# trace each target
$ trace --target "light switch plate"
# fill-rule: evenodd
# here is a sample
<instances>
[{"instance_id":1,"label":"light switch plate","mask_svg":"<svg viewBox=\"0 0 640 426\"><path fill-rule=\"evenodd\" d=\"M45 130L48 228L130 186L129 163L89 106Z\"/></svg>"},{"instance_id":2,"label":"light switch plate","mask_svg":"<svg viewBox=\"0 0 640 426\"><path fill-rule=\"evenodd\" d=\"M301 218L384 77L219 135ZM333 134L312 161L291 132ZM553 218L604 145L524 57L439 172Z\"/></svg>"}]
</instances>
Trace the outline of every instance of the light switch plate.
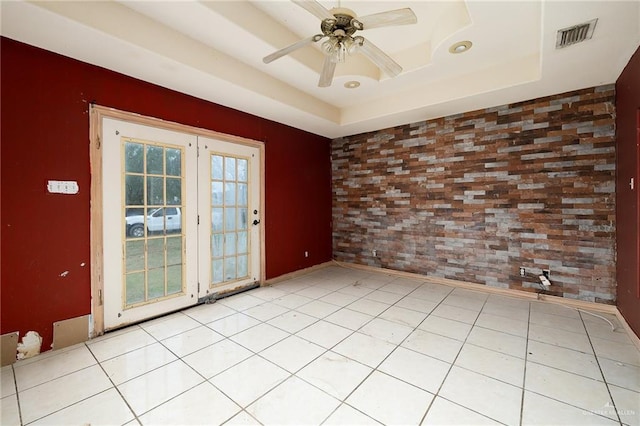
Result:
<instances>
[{"instance_id":1,"label":"light switch plate","mask_svg":"<svg viewBox=\"0 0 640 426\"><path fill-rule=\"evenodd\" d=\"M47 184L47 189L49 193L72 194L77 194L79 190L78 182L74 181L65 181L49 180Z\"/></svg>"}]
</instances>

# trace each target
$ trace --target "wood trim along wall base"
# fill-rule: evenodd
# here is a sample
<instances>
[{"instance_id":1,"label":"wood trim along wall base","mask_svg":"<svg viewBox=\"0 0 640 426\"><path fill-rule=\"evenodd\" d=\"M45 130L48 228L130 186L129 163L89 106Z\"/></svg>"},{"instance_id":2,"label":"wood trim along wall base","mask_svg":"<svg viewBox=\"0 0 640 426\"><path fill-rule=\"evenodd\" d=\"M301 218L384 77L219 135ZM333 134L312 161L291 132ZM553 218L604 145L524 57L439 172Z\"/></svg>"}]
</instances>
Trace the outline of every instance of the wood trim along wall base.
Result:
<instances>
[{"instance_id":1,"label":"wood trim along wall base","mask_svg":"<svg viewBox=\"0 0 640 426\"><path fill-rule=\"evenodd\" d=\"M622 326L625 330L633 343L640 352L640 336L637 336L621 313L616 309L616 317L621 324Z\"/></svg>"},{"instance_id":2,"label":"wood trim along wall base","mask_svg":"<svg viewBox=\"0 0 640 426\"><path fill-rule=\"evenodd\" d=\"M266 280L262 286L270 286L277 283L302 276L317 270L326 268L335 264L334 261L330 261L315 265L310 267L302 269L288 273Z\"/></svg>"}]
</instances>

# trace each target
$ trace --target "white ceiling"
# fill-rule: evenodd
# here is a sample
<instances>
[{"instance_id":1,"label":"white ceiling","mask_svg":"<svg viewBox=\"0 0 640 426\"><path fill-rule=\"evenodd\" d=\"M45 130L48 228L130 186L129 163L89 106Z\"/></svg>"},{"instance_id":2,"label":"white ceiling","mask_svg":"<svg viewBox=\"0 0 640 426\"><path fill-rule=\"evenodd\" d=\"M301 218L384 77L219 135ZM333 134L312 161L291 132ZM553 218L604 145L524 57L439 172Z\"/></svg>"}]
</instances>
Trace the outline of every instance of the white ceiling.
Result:
<instances>
[{"instance_id":1,"label":"white ceiling","mask_svg":"<svg viewBox=\"0 0 640 426\"><path fill-rule=\"evenodd\" d=\"M388 78L360 54L349 57L345 64L339 64L331 88L316 87L324 56L317 45L308 46L266 65L261 58L300 39L320 33L319 19L288 0L234 1L121 1L47 1L43 2L1 1L1 33L5 36L213 102L332 138L603 84L614 83L640 42L640 1L550 1L486 1L482 0L408 1L343 0L339 3L361 16L410 6L417 16L418 24L366 30L359 33L385 51L405 69L397 78ZM599 19L592 39L563 49L555 49L557 30L594 19ZM449 54L451 44L465 39L474 42L468 53ZM362 84L356 89L346 89L344 83L355 79ZM338 1L320 1L327 9L338 6Z\"/></svg>"}]
</instances>

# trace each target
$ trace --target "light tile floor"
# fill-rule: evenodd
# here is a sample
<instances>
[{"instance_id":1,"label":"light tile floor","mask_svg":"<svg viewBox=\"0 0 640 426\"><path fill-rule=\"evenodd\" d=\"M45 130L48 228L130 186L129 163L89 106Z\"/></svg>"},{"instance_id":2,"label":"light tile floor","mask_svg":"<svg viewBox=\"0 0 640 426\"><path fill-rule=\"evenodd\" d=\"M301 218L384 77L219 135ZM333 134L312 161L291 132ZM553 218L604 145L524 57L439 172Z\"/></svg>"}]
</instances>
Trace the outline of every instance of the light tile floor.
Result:
<instances>
[{"instance_id":1,"label":"light tile floor","mask_svg":"<svg viewBox=\"0 0 640 426\"><path fill-rule=\"evenodd\" d=\"M591 424L640 426L640 353L621 327L614 332L604 320L555 304L507 297L340 267L329 267L275 285L254 290L108 334L92 341L25 360L1 369L1 424L113 425L204 424L325 424L329 425L376 424Z\"/></svg>"}]
</instances>

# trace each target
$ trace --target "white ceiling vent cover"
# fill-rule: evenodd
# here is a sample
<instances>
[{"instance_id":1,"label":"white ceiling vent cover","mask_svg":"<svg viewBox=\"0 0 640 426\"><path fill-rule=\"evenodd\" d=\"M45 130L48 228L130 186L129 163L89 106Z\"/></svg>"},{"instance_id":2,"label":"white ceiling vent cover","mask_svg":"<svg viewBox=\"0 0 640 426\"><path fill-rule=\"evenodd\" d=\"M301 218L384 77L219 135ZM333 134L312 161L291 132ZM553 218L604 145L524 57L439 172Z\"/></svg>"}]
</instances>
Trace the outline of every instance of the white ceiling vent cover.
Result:
<instances>
[{"instance_id":1,"label":"white ceiling vent cover","mask_svg":"<svg viewBox=\"0 0 640 426\"><path fill-rule=\"evenodd\" d=\"M563 48L592 38L593 33L598 19L597 18L590 21L569 27L557 31L556 49Z\"/></svg>"}]
</instances>

